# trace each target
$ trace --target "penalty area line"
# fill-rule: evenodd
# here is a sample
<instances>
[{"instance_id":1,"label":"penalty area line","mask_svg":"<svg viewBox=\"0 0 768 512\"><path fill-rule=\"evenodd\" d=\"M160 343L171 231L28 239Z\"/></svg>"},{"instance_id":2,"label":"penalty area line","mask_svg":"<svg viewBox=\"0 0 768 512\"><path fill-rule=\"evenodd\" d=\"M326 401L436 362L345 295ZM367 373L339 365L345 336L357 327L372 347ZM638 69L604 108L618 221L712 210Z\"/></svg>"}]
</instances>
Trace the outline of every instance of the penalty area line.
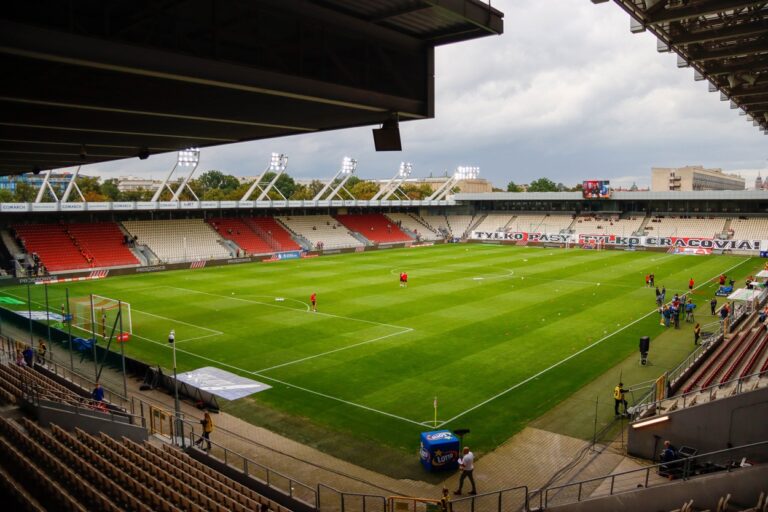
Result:
<instances>
[{"instance_id":1,"label":"penalty area line","mask_svg":"<svg viewBox=\"0 0 768 512\"><path fill-rule=\"evenodd\" d=\"M183 349L177 348L176 351L218 365L230 368L242 373L255 375L263 379L297 389L301 391L368 411L419 426L424 426L421 422L383 411L367 406L303 387L253 371L247 370ZM168 347L168 343L154 340L133 334L134 337L162 346Z\"/></svg>"},{"instance_id":2,"label":"penalty area line","mask_svg":"<svg viewBox=\"0 0 768 512\"><path fill-rule=\"evenodd\" d=\"M654 314L658 314L658 309L655 309L622 327L550 366L479 403L453 417L438 424L438 428L458 419L475 410L497 399L543 375L553 369L558 367L590 349L600 344L606 340ZM742 265L752 258L747 258L716 275L724 274ZM695 290L712 283L710 282L718 276L713 276L694 288Z\"/></svg>"},{"instance_id":3,"label":"penalty area line","mask_svg":"<svg viewBox=\"0 0 768 512\"><path fill-rule=\"evenodd\" d=\"M266 368L257 370L254 373L264 372L291 365L296 364L327 355L347 350L386 339L392 337L411 332L415 329L407 328L406 329L398 332L392 333L382 336L361 342L320 353Z\"/></svg>"}]
</instances>

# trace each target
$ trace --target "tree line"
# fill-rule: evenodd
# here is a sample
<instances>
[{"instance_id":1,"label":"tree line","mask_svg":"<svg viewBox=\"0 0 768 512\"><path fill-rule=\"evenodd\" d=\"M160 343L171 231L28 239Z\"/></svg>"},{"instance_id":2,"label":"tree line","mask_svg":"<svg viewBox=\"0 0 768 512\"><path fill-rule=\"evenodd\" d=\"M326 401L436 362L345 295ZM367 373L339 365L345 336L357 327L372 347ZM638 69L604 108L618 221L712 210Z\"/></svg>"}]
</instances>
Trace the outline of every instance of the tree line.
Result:
<instances>
[{"instance_id":1,"label":"tree line","mask_svg":"<svg viewBox=\"0 0 768 512\"><path fill-rule=\"evenodd\" d=\"M236 177L217 170L208 170L188 183L199 200L240 200L252 185L253 181L242 183ZM128 201L150 201L156 189L138 188L134 190L121 191L118 186L119 180L114 178L102 180L98 177L78 176L76 182L87 202ZM279 192L271 189L268 194L269 199L280 200L283 196L292 200L308 200L314 198L326 184L318 180L313 180L308 184L297 183L290 175L283 173L277 179L274 186ZM380 189L379 183L351 176L339 193L342 199L371 199ZM17 181L15 190L0 189L0 202L31 202L35 200L38 188L22 181ZM403 184L400 189L412 200L426 199L433 192L429 184L421 184ZM276 174L268 171L262 178L261 183L264 187L274 179ZM186 188L180 196L182 200L195 200ZM161 201L171 199L172 193L166 189L160 196ZM58 198L64 192L62 185L54 185ZM70 201L79 201L80 197L74 192L70 194ZM53 197L46 191L44 201L53 201ZM252 196L254 200L261 192L257 189ZM176 182L170 185L175 190L180 184ZM335 181L329 190L338 185L340 181Z\"/></svg>"},{"instance_id":2,"label":"tree line","mask_svg":"<svg viewBox=\"0 0 768 512\"><path fill-rule=\"evenodd\" d=\"M569 187L561 183L556 183L550 179L545 177L542 177L531 182L527 187L527 192L557 192L582 191L582 184L580 183L573 187ZM523 192L524 188L513 181L510 181L507 186L507 192Z\"/></svg>"}]
</instances>

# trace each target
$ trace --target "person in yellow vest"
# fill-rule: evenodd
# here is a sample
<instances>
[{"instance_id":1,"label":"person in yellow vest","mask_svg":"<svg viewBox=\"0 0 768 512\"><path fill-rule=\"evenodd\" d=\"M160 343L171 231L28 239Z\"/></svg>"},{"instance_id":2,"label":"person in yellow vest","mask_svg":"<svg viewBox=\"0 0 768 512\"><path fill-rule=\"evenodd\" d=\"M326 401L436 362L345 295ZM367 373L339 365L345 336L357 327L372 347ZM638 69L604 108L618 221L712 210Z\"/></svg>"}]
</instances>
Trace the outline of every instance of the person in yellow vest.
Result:
<instances>
[{"instance_id":1,"label":"person in yellow vest","mask_svg":"<svg viewBox=\"0 0 768 512\"><path fill-rule=\"evenodd\" d=\"M440 507L440 512L449 512L450 508L450 496L448 487L443 487L439 505Z\"/></svg>"},{"instance_id":2,"label":"person in yellow vest","mask_svg":"<svg viewBox=\"0 0 768 512\"><path fill-rule=\"evenodd\" d=\"M213 421L209 413L205 411L203 419L202 418L200 422L202 426L203 432L203 436L194 443L197 445L201 445L204 440L207 442L207 450L211 450L210 434L214 429Z\"/></svg>"},{"instance_id":3,"label":"person in yellow vest","mask_svg":"<svg viewBox=\"0 0 768 512\"><path fill-rule=\"evenodd\" d=\"M625 393L629 391L629 390L623 388L623 383L619 382L617 386L614 389L613 396L614 394L615 406L614 408L615 412L615 416L619 416L619 408L622 403L624 407L624 414L627 414L627 402L625 398Z\"/></svg>"}]
</instances>

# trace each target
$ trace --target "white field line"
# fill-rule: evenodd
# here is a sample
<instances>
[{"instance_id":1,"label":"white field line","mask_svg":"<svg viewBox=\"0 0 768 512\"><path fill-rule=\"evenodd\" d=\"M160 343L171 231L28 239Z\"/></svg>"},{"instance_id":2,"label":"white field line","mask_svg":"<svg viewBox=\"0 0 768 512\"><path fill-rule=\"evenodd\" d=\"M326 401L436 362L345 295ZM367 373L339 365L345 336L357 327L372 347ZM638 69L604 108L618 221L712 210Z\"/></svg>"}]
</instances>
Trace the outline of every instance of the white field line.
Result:
<instances>
[{"instance_id":1,"label":"white field line","mask_svg":"<svg viewBox=\"0 0 768 512\"><path fill-rule=\"evenodd\" d=\"M260 373L287 366L300 363L309 360L331 354L347 350L396 336L413 331L411 327L404 330L400 331L350 345L331 350L291 361L266 368L257 370L253 373Z\"/></svg>"},{"instance_id":2,"label":"white field line","mask_svg":"<svg viewBox=\"0 0 768 512\"><path fill-rule=\"evenodd\" d=\"M264 305L270 307L294 311L298 311L296 308L242 298L234 296L230 296L179 287L165 286L166 288L170 288L188 292L202 294L226 299L244 302L248 303ZM389 327L397 329L411 329L407 327L385 323L378 322L362 319L320 312L314 312L313 315L335 318L381 326ZM296 301L304 304L301 301Z\"/></svg>"},{"instance_id":3,"label":"white field line","mask_svg":"<svg viewBox=\"0 0 768 512\"><path fill-rule=\"evenodd\" d=\"M133 311L150 316L158 318L172 322L185 325L206 331L211 332L215 335L222 335L223 332L205 327L200 326L182 321L174 319L140 310L136 309L132 309Z\"/></svg>"},{"instance_id":4,"label":"white field line","mask_svg":"<svg viewBox=\"0 0 768 512\"><path fill-rule=\"evenodd\" d=\"M193 324L154 314L133 308L131 309L133 311L177 323L182 324L202 330L211 332L212 334L181 340L178 342L188 341L223 335L223 332L207 328ZM7 291L1 292L21 299L27 299L25 297L11 293ZM31 302L44 308L45 308L45 304L36 300L32 300ZM92 335L91 332L78 326L72 326ZM136 336L133 333L132 336Z\"/></svg>"},{"instance_id":5,"label":"white field line","mask_svg":"<svg viewBox=\"0 0 768 512\"><path fill-rule=\"evenodd\" d=\"M214 333L212 334L211 334L200 336L189 338L184 338L180 340L176 339L175 343L179 344L196 340L204 339L223 335L225 333Z\"/></svg>"},{"instance_id":6,"label":"white field line","mask_svg":"<svg viewBox=\"0 0 768 512\"><path fill-rule=\"evenodd\" d=\"M658 309L655 309L640 317L634 321L609 334L554 364L523 380L462 412L455 416L438 424L437 429L485 405L531 381L598 345L620 332L654 314L658 314ZM710 285L715 278L720 275L729 272L735 268L750 260L752 258L746 258L740 262L710 278L694 288L696 290L706 285Z\"/></svg>"},{"instance_id":7,"label":"white field line","mask_svg":"<svg viewBox=\"0 0 768 512\"><path fill-rule=\"evenodd\" d=\"M355 407L371 412L376 413L422 427L422 423L400 416L336 397L320 392L299 386L252 371L247 370L225 363L182 349L176 348L177 351L202 360L222 366L230 368L240 372L255 375L262 379L280 384L331 400ZM168 347L167 343L149 339L136 335L133 336L155 344Z\"/></svg>"}]
</instances>

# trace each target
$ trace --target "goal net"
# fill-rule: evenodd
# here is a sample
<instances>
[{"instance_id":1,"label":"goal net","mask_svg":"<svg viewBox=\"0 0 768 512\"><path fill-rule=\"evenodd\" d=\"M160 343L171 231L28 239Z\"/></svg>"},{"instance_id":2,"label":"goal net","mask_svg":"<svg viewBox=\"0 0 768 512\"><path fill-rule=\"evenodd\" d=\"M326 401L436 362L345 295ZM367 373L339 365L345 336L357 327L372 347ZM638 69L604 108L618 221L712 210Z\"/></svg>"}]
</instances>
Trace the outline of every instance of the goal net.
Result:
<instances>
[{"instance_id":1,"label":"goal net","mask_svg":"<svg viewBox=\"0 0 768 512\"><path fill-rule=\"evenodd\" d=\"M83 330L90 334L94 332L103 338L108 338L114 332L119 333L122 325L122 332L132 333L131 308L129 303L110 298L96 295L81 297L71 297L69 303L69 310L72 317L71 322L72 327Z\"/></svg>"}]
</instances>

